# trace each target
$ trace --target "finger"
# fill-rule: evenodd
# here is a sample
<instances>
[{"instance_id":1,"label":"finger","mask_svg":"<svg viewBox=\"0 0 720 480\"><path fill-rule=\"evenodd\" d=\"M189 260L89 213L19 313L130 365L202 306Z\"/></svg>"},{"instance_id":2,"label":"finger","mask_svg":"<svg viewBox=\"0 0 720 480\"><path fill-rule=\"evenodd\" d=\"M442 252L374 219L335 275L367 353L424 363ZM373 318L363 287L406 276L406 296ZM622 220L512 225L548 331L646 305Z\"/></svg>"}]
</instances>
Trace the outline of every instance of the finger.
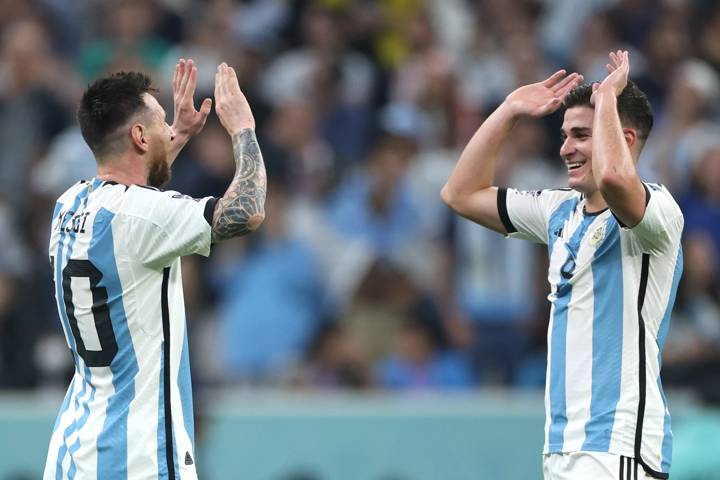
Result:
<instances>
[{"instance_id":1,"label":"finger","mask_svg":"<svg viewBox=\"0 0 720 480\"><path fill-rule=\"evenodd\" d=\"M183 81L187 74L188 61L186 59L182 59L180 65L180 70L178 80L178 93L182 95Z\"/></svg>"},{"instance_id":2,"label":"finger","mask_svg":"<svg viewBox=\"0 0 720 480\"><path fill-rule=\"evenodd\" d=\"M193 97L195 92L197 81L197 68L193 65L190 70L189 79L186 88L186 95L188 95L191 103L193 103L193 109L194 105Z\"/></svg>"},{"instance_id":3,"label":"finger","mask_svg":"<svg viewBox=\"0 0 720 480\"><path fill-rule=\"evenodd\" d=\"M202 103L199 111L203 119L207 117L209 114L211 110L212 106L212 100L209 98L205 98Z\"/></svg>"},{"instance_id":4,"label":"finger","mask_svg":"<svg viewBox=\"0 0 720 480\"><path fill-rule=\"evenodd\" d=\"M178 62L175 68L172 83L173 93L176 94L177 92L178 81L180 64L178 60Z\"/></svg>"},{"instance_id":5,"label":"finger","mask_svg":"<svg viewBox=\"0 0 720 480\"><path fill-rule=\"evenodd\" d=\"M223 64L223 84L222 84L225 96L230 96L232 92L232 78L230 68L227 64Z\"/></svg>"},{"instance_id":6,"label":"finger","mask_svg":"<svg viewBox=\"0 0 720 480\"><path fill-rule=\"evenodd\" d=\"M210 98L206 98L200 106L200 111L203 115L207 115L212 107L212 99Z\"/></svg>"},{"instance_id":7,"label":"finger","mask_svg":"<svg viewBox=\"0 0 720 480\"><path fill-rule=\"evenodd\" d=\"M625 71L625 75L629 75L630 64L629 59L629 53L630 52L626 51L624 53L624 61L623 59L624 64L623 67Z\"/></svg>"},{"instance_id":8,"label":"finger","mask_svg":"<svg viewBox=\"0 0 720 480\"><path fill-rule=\"evenodd\" d=\"M183 74L181 77L180 83L179 92L182 97L185 97L187 88L187 85L189 81L190 73L192 71L193 63L191 59L188 59L183 70Z\"/></svg>"},{"instance_id":9,"label":"finger","mask_svg":"<svg viewBox=\"0 0 720 480\"><path fill-rule=\"evenodd\" d=\"M619 65L618 64L618 61L617 56L615 52L610 52L609 55L610 61L610 65L615 66Z\"/></svg>"},{"instance_id":10,"label":"finger","mask_svg":"<svg viewBox=\"0 0 720 480\"><path fill-rule=\"evenodd\" d=\"M600 84L601 83L595 82L592 85L592 91L594 92L599 88Z\"/></svg>"},{"instance_id":11,"label":"finger","mask_svg":"<svg viewBox=\"0 0 720 480\"><path fill-rule=\"evenodd\" d=\"M227 66L224 62L220 64L218 72L219 81L218 84L218 90L220 94L223 99L227 96L227 74L226 70Z\"/></svg>"},{"instance_id":12,"label":"finger","mask_svg":"<svg viewBox=\"0 0 720 480\"><path fill-rule=\"evenodd\" d=\"M582 76L574 71L573 73L569 75L563 79L556 85L551 89L556 93L566 88L567 86L578 82L578 79L582 80Z\"/></svg>"},{"instance_id":13,"label":"finger","mask_svg":"<svg viewBox=\"0 0 720 480\"><path fill-rule=\"evenodd\" d=\"M542 83L543 86L550 88L563 78L566 74L566 70L562 69L556 72L544 81Z\"/></svg>"},{"instance_id":14,"label":"finger","mask_svg":"<svg viewBox=\"0 0 720 480\"><path fill-rule=\"evenodd\" d=\"M197 79L197 68L192 59L189 59L187 67L187 80L185 84L185 88L184 95L188 96L192 103L192 96L193 96Z\"/></svg>"},{"instance_id":15,"label":"finger","mask_svg":"<svg viewBox=\"0 0 720 480\"><path fill-rule=\"evenodd\" d=\"M219 65L218 64L217 75L217 89L219 94L223 95L225 94L224 83L225 83L224 62Z\"/></svg>"},{"instance_id":16,"label":"finger","mask_svg":"<svg viewBox=\"0 0 720 480\"><path fill-rule=\"evenodd\" d=\"M185 73L186 61L185 59L180 59L178 63L177 70L177 76L176 83L175 92L179 97L180 93L180 90L182 79Z\"/></svg>"},{"instance_id":17,"label":"finger","mask_svg":"<svg viewBox=\"0 0 720 480\"><path fill-rule=\"evenodd\" d=\"M572 83L568 85L564 88L556 93L557 97L564 101L566 96L581 83L579 82L575 83Z\"/></svg>"},{"instance_id":18,"label":"finger","mask_svg":"<svg viewBox=\"0 0 720 480\"><path fill-rule=\"evenodd\" d=\"M574 80L574 81L570 83L556 93L556 96L560 98L564 102L565 97L575 88L583 82L584 78L582 75L578 75Z\"/></svg>"},{"instance_id":19,"label":"finger","mask_svg":"<svg viewBox=\"0 0 720 480\"><path fill-rule=\"evenodd\" d=\"M218 99L221 95L220 89L221 79L220 70L220 66L219 64L216 70L214 89L214 92L216 107L217 108Z\"/></svg>"},{"instance_id":20,"label":"finger","mask_svg":"<svg viewBox=\"0 0 720 480\"><path fill-rule=\"evenodd\" d=\"M229 88L235 90L235 89L239 90L239 83L235 69L233 67L229 67L228 69L229 75Z\"/></svg>"}]
</instances>

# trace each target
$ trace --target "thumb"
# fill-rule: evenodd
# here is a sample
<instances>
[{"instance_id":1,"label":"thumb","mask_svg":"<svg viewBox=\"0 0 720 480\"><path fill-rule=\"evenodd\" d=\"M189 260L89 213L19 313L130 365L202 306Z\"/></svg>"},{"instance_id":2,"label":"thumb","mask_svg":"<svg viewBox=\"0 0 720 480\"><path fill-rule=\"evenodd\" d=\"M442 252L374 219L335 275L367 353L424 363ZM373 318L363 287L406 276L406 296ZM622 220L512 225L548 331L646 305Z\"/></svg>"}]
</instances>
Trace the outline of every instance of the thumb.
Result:
<instances>
[{"instance_id":1,"label":"thumb","mask_svg":"<svg viewBox=\"0 0 720 480\"><path fill-rule=\"evenodd\" d=\"M203 117L207 117L209 114L211 110L212 104L212 100L209 98L205 98L202 103L199 111L200 113Z\"/></svg>"}]
</instances>

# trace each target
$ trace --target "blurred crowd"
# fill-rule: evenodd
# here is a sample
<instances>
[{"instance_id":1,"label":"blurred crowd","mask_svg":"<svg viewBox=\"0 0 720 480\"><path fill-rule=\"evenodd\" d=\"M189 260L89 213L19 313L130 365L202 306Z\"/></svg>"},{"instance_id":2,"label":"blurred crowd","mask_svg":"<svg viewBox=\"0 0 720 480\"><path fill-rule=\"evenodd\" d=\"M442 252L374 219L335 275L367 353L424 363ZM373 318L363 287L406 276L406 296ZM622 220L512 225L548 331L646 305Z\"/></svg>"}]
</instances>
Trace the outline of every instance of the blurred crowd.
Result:
<instances>
[{"instance_id":1,"label":"blurred crowd","mask_svg":"<svg viewBox=\"0 0 720 480\"><path fill-rule=\"evenodd\" d=\"M197 102L212 95L215 69L222 60L234 66L253 111L268 173L267 220L256 235L215 245L209 258L189 257L182 260L194 382L199 386L241 385L325 389L467 389L494 385L540 388L544 385L548 313L545 247L505 238L455 216L441 202L438 195L462 148L485 117L516 87L543 79L560 67L580 72L589 80L603 79L609 50L629 49L632 77L648 95L654 108L655 126L639 165L644 180L667 184L685 212L685 267L663 361L667 384L695 387L720 400L719 381L708 381L720 365L720 5L714 0L109 0L1 0L0 11L0 388L23 389L65 386L73 365L57 317L47 251L50 220L55 198L77 180L94 176L95 164L73 116L85 85L108 72L138 70L150 73L168 112L172 112L171 78L178 58L192 58L199 67ZM565 186L566 174L559 157L561 112L542 120L519 122L498 163L497 184L526 189ZM221 196L235 172L230 139L213 115L200 135L190 142L175 164L170 188L195 197Z\"/></svg>"}]
</instances>

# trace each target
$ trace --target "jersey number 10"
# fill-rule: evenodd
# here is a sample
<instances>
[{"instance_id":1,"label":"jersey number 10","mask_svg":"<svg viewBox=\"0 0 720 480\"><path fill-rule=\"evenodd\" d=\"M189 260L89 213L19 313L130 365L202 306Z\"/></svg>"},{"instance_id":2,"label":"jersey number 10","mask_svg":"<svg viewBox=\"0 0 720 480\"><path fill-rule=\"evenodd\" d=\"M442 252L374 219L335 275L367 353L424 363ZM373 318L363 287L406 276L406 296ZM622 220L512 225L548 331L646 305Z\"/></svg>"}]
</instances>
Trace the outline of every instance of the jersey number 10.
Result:
<instances>
[{"instance_id":1,"label":"jersey number 10","mask_svg":"<svg viewBox=\"0 0 720 480\"><path fill-rule=\"evenodd\" d=\"M112 326L109 310L107 288L98 285L103 275L91 261L83 259L68 259L67 264L62 272L62 284L64 304L67 316L75 341L77 353L81 356L88 367L106 367L110 365L118 351L117 343ZM91 309L98 340L100 344L100 350L88 350L83 339L75 313L75 307L73 302L72 277L84 277L89 279L92 301Z\"/></svg>"}]
</instances>

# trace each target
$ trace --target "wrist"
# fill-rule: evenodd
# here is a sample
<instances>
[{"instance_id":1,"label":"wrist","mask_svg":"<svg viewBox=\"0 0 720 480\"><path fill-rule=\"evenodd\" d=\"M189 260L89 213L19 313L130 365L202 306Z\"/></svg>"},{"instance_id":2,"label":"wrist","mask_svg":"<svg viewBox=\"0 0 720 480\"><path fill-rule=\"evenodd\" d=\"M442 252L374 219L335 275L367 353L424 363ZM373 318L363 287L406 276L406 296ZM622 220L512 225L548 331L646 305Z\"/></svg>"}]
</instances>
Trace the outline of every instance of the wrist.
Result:
<instances>
[{"instance_id":1,"label":"wrist","mask_svg":"<svg viewBox=\"0 0 720 480\"><path fill-rule=\"evenodd\" d=\"M180 145L182 145L188 142L191 136L187 133L186 132L182 132L174 131L174 135L172 141L172 143Z\"/></svg>"},{"instance_id":2,"label":"wrist","mask_svg":"<svg viewBox=\"0 0 720 480\"><path fill-rule=\"evenodd\" d=\"M520 118L524 114L511 102L506 101L505 99L495 111L495 114L499 117L505 120L513 122Z\"/></svg>"},{"instance_id":3,"label":"wrist","mask_svg":"<svg viewBox=\"0 0 720 480\"><path fill-rule=\"evenodd\" d=\"M247 130L253 132L254 132L255 128L253 124L253 126L246 125L232 130L228 130L228 134L229 133L231 137L235 137L237 135L241 134L245 131Z\"/></svg>"},{"instance_id":4,"label":"wrist","mask_svg":"<svg viewBox=\"0 0 720 480\"><path fill-rule=\"evenodd\" d=\"M617 92L613 86L600 86L595 93L597 99L604 98L611 99L615 100L621 92Z\"/></svg>"},{"instance_id":5,"label":"wrist","mask_svg":"<svg viewBox=\"0 0 720 480\"><path fill-rule=\"evenodd\" d=\"M595 97L594 102L596 107L602 104L605 105L605 104L616 105L617 103L617 96L616 92L612 89L598 89L595 93Z\"/></svg>"}]
</instances>

